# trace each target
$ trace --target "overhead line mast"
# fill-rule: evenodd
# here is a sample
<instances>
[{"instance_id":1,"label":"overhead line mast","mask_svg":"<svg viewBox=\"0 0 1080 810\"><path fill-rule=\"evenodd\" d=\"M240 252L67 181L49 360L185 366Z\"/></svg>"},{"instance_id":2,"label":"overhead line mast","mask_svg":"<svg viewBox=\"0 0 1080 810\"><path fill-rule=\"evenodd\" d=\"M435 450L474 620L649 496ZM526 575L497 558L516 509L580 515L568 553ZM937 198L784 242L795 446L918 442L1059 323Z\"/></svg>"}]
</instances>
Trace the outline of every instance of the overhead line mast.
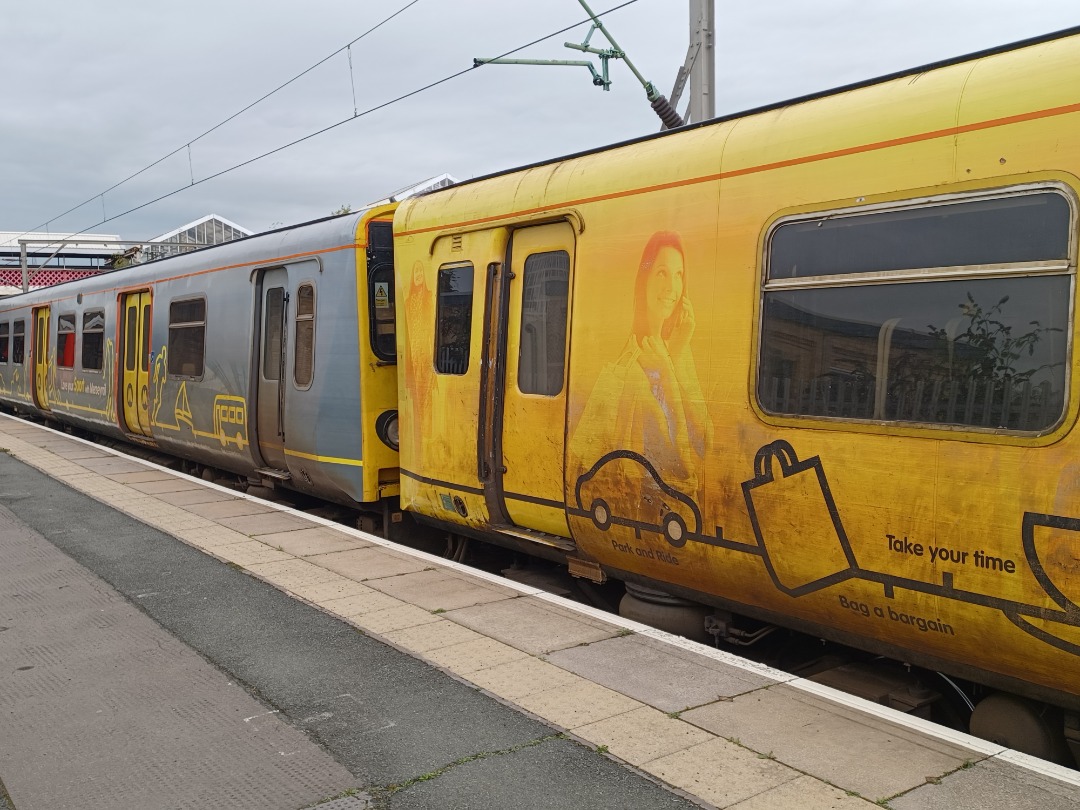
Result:
<instances>
[{"instance_id":1,"label":"overhead line mast","mask_svg":"<svg viewBox=\"0 0 1080 810\"><path fill-rule=\"evenodd\" d=\"M684 64L679 68L670 98L671 107L676 108L686 84L690 84L690 99L684 119L685 123L704 121L715 117L715 0L690 0L689 29L689 44Z\"/></svg>"},{"instance_id":2,"label":"overhead line mast","mask_svg":"<svg viewBox=\"0 0 1080 810\"><path fill-rule=\"evenodd\" d=\"M690 21L691 41L686 60L677 77L671 102L649 81L637 69L600 19L584 0L577 0L592 20L590 31L582 43L565 42L564 47L599 56L600 70L589 60L560 60L481 58L474 59L474 67L486 64L511 64L567 66L586 67L592 75L593 84L606 91L610 89L609 63L610 59L623 59L645 90L647 99L662 122L665 129L681 126L686 122L676 111L674 105L689 78L692 95L688 116L697 121L714 116L714 102L712 88L714 71L713 48L713 36L714 0L690 0ZM596 48L589 43L595 31L600 31L610 44L611 48ZM702 101L697 101L698 94L702 94Z\"/></svg>"}]
</instances>

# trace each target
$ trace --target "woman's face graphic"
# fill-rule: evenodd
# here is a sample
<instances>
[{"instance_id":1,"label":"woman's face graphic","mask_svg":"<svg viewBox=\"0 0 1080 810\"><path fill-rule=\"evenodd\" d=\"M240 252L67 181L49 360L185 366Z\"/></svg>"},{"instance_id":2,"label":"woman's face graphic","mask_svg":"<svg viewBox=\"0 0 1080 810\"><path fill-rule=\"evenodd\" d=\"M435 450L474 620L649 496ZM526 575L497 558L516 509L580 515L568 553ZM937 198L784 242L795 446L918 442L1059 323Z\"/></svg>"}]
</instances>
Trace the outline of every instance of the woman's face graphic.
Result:
<instances>
[{"instance_id":1,"label":"woman's face graphic","mask_svg":"<svg viewBox=\"0 0 1080 810\"><path fill-rule=\"evenodd\" d=\"M671 316L682 297L684 282L684 260L680 252L674 248L665 246L660 249L648 275L646 287L646 299L650 324L661 325Z\"/></svg>"}]
</instances>

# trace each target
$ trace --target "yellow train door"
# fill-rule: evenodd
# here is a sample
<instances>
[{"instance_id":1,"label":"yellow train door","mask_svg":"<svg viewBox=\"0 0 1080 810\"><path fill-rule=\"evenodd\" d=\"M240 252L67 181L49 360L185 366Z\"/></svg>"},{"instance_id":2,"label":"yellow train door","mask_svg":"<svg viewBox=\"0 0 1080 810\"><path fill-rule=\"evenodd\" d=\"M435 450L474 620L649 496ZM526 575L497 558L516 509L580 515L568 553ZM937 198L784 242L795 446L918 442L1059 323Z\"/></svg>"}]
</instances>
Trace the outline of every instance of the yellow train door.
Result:
<instances>
[{"instance_id":1,"label":"yellow train door","mask_svg":"<svg viewBox=\"0 0 1080 810\"><path fill-rule=\"evenodd\" d=\"M33 386L35 404L42 409L49 409L47 385L50 311L48 306L34 308L33 321L33 342L34 388Z\"/></svg>"},{"instance_id":2,"label":"yellow train door","mask_svg":"<svg viewBox=\"0 0 1080 810\"><path fill-rule=\"evenodd\" d=\"M151 295L149 290L123 294L120 336L121 355L123 360L121 367L121 382L122 424L131 433L150 436L149 399L149 374Z\"/></svg>"},{"instance_id":3,"label":"yellow train door","mask_svg":"<svg viewBox=\"0 0 1080 810\"><path fill-rule=\"evenodd\" d=\"M568 223L555 223L514 230L511 245L511 272L505 321L505 370L496 433L501 461L496 478L504 512L515 525L564 537L569 537L564 501L567 336L569 324L571 278L574 259L574 230Z\"/></svg>"}]
</instances>

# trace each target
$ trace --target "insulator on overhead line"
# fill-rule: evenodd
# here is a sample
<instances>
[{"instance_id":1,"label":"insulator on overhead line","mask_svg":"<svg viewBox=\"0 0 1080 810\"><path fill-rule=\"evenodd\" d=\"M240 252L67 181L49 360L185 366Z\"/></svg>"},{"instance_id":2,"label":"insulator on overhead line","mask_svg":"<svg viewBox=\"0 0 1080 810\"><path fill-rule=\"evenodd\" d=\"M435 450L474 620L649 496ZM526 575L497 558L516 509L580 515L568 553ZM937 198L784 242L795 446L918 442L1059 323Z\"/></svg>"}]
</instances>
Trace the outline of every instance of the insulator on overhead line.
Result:
<instances>
[{"instance_id":1,"label":"insulator on overhead line","mask_svg":"<svg viewBox=\"0 0 1080 810\"><path fill-rule=\"evenodd\" d=\"M661 94L651 101L651 106L667 128L671 129L685 125L683 119L671 105L665 96Z\"/></svg>"}]
</instances>

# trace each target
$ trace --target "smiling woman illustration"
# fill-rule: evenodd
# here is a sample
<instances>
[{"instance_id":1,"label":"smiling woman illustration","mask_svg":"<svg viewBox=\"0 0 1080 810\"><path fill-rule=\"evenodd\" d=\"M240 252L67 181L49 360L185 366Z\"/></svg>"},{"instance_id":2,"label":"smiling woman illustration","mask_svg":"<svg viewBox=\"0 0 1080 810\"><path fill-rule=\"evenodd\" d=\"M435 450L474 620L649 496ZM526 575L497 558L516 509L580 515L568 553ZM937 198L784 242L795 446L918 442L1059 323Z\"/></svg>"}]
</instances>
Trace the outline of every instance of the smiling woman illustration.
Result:
<instances>
[{"instance_id":1,"label":"smiling woman illustration","mask_svg":"<svg viewBox=\"0 0 1080 810\"><path fill-rule=\"evenodd\" d=\"M697 373L690 346L696 324L692 304L686 295L687 279L684 250L680 236L674 232L662 231L653 234L643 250L635 284L635 311L631 343L627 349L646 379L652 398L637 397L637 413L644 454L662 469L667 468L684 481L696 478L698 463L703 455L706 416Z\"/></svg>"},{"instance_id":2,"label":"smiling woman illustration","mask_svg":"<svg viewBox=\"0 0 1080 810\"><path fill-rule=\"evenodd\" d=\"M686 295L687 281L685 254L681 238L675 232L663 231L654 233L644 247L635 280L634 311L631 334L617 361L602 368L579 421L573 451L584 470L601 455L621 448L639 452L653 464L664 479L691 492L697 488L700 463L704 455L707 415L690 343L696 327L693 307Z\"/></svg>"}]
</instances>

